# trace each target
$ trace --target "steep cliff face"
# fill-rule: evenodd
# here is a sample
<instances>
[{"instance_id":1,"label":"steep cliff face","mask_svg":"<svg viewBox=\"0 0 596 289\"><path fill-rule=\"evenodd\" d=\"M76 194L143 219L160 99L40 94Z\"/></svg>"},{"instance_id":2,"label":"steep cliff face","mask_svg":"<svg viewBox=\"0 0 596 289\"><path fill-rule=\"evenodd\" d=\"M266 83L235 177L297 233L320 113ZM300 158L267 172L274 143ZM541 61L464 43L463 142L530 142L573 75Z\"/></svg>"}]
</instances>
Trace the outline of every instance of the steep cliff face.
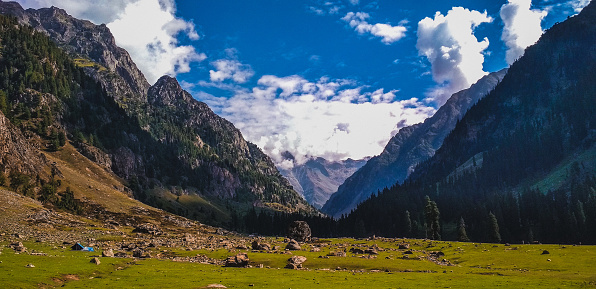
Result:
<instances>
[{"instance_id":1,"label":"steep cliff face","mask_svg":"<svg viewBox=\"0 0 596 289\"><path fill-rule=\"evenodd\" d=\"M224 214L241 207L256 205L291 212L315 212L294 190L274 166L272 161L254 145L247 142L239 131L228 121L218 116L204 103L197 101L187 92L183 90L174 78L167 76L161 78L151 87L125 50L116 46L113 36L105 25L95 25L87 21L75 19L58 8L34 9L23 10L17 3L0 1L0 14L8 14L16 16L20 23L32 26L35 30L47 35L72 58L75 66L100 84L100 88L84 79L86 89L72 88L69 99L63 99L67 111L55 112L60 127L64 127L80 152L107 169L129 181L136 197L156 205L155 185L164 190L177 191L176 187L191 188L182 190L207 199L208 206ZM190 203L177 210L192 214L196 203Z\"/></svg>"},{"instance_id":2,"label":"steep cliff face","mask_svg":"<svg viewBox=\"0 0 596 289\"><path fill-rule=\"evenodd\" d=\"M388 143L380 155L372 158L359 170L347 179L330 198L321 210L335 218L348 213L372 194L389 187L398 182L403 182L417 164L431 157L440 146L447 135L470 107L497 85L506 73L505 69L483 77L468 89L456 93L430 118L423 123L401 129Z\"/></svg>"},{"instance_id":3,"label":"steep cliff face","mask_svg":"<svg viewBox=\"0 0 596 289\"><path fill-rule=\"evenodd\" d=\"M328 161L322 158L312 159L301 165L296 165L290 170L282 170L281 172L289 181L293 188L305 198L308 203L319 209L322 207L332 194L336 192L339 186L350 176L365 164L367 160L356 160L348 159L343 161L333 162Z\"/></svg>"},{"instance_id":4,"label":"steep cliff face","mask_svg":"<svg viewBox=\"0 0 596 289\"><path fill-rule=\"evenodd\" d=\"M3 173L14 172L19 172L31 176L37 175L43 178L48 176L47 170L50 164L44 155L39 152L36 148L32 146L19 129L16 127L0 112L0 167Z\"/></svg>"}]
</instances>

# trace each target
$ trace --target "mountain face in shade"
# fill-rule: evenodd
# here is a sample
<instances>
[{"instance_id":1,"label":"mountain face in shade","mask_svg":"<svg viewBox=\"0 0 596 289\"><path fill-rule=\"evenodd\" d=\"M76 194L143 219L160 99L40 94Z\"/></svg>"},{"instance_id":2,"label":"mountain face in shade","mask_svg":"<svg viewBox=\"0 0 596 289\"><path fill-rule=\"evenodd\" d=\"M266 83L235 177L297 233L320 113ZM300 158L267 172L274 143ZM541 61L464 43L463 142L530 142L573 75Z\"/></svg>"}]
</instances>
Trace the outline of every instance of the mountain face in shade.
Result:
<instances>
[{"instance_id":1,"label":"mountain face in shade","mask_svg":"<svg viewBox=\"0 0 596 289\"><path fill-rule=\"evenodd\" d=\"M431 157L440 146L447 135L455 126L457 121L462 118L468 109L497 85L506 73L506 69L484 76L468 89L453 94L450 98L434 115L422 123L403 128L389 141L384 150L380 155L372 158L360 169L347 179L329 199L322 209L323 212L337 218L348 213L372 194L389 187L398 182L403 182L414 169L417 164Z\"/></svg>"},{"instance_id":2,"label":"mountain face in shade","mask_svg":"<svg viewBox=\"0 0 596 289\"><path fill-rule=\"evenodd\" d=\"M106 25L95 25L88 21L76 19L57 7L25 10L17 3L0 1L0 14L14 16L20 24L37 32L36 41L49 42L39 35L45 35L52 40L46 45L51 52L28 51L32 44L11 51L22 49L24 63L7 62L8 71L23 71L18 65L37 67L44 61L44 53L55 57L55 61L64 67L61 75L43 75L41 84L15 75L7 76L35 94L51 94L50 103L42 107L35 107L41 102L29 101L30 111L48 111L51 129L40 129L30 133L39 133L42 140L51 134L63 132L81 153L107 170L128 181L135 197L149 204L215 224L226 224L234 211L242 212L253 206L276 211L312 213L316 212L291 186L275 167L272 161L255 145L246 141L233 124L217 115L204 103L198 101L182 89L175 78L164 76L151 86L136 66L126 51L116 45L113 37ZM18 84L9 83L9 87L1 88L9 92L7 99L11 106L16 105L23 96ZM178 198L186 195L187 202L172 202L171 197ZM6 47L16 43L2 43Z\"/></svg>"},{"instance_id":3,"label":"mountain face in shade","mask_svg":"<svg viewBox=\"0 0 596 289\"><path fill-rule=\"evenodd\" d=\"M319 209L322 207L329 198L345 180L365 164L367 160L355 160L349 159L336 162L331 162L322 158L309 159L305 164L295 166L290 170L281 170L281 172L289 181L293 188L305 198L308 203Z\"/></svg>"},{"instance_id":4,"label":"mountain face in shade","mask_svg":"<svg viewBox=\"0 0 596 289\"><path fill-rule=\"evenodd\" d=\"M361 235L371 234L425 237L426 211L432 199L440 213L441 235L443 239L457 239L457 223L465 219L467 236L473 240L485 242L519 242L531 240L553 243L596 243L596 112L596 2L592 1L579 14L553 26L544 33L537 43L527 48L523 56L513 63L500 83L465 114L432 157L420 163L403 183L386 190L362 203L344 221L345 228L360 224Z\"/></svg>"}]
</instances>

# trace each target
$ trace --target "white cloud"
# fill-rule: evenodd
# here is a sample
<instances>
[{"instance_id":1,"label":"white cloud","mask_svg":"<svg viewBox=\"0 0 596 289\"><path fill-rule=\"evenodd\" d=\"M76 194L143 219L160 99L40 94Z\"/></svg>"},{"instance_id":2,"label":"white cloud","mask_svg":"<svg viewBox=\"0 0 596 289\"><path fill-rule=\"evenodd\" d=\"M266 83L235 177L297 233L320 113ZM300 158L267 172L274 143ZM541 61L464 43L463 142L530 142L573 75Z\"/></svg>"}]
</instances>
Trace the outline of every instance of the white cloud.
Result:
<instances>
[{"instance_id":1,"label":"white cloud","mask_svg":"<svg viewBox=\"0 0 596 289\"><path fill-rule=\"evenodd\" d=\"M294 163L284 159L282 153L288 151L294 156L297 163L301 163L313 156L319 156L333 161L350 157L356 159L380 153L387 142L396 132L404 126L420 122L434 113L435 109L426 105L415 99L396 101L396 91L385 91L381 89L374 91L366 91L367 87L358 86L355 82L348 80L331 80L325 76L314 83L296 75L284 77L265 75L258 80L258 85L250 90L238 89L234 96L224 101L205 94L205 100L216 105L218 113L235 124L247 139L256 144L272 157L279 167L290 168Z\"/></svg>"},{"instance_id":2,"label":"white cloud","mask_svg":"<svg viewBox=\"0 0 596 289\"><path fill-rule=\"evenodd\" d=\"M354 5L358 5L360 1L358 0L349 0L350 4Z\"/></svg>"},{"instance_id":3,"label":"white cloud","mask_svg":"<svg viewBox=\"0 0 596 289\"><path fill-rule=\"evenodd\" d=\"M227 55L227 59L221 59L211 62L211 64L216 70L209 70L210 80L213 82L222 82L228 79L240 84L245 83L254 75L254 72L250 66L251 65L243 64L237 60L237 49L226 49L225 51Z\"/></svg>"},{"instance_id":4,"label":"white cloud","mask_svg":"<svg viewBox=\"0 0 596 289\"><path fill-rule=\"evenodd\" d=\"M362 35L368 33L378 37L382 38L382 42L386 44L391 44L399 40L404 37L407 30L406 26L400 25L396 26L392 26L388 24L379 23L375 24L371 24L366 21L366 19L370 18L370 14L363 12L349 12L341 19L346 22L357 32Z\"/></svg>"},{"instance_id":5,"label":"white cloud","mask_svg":"<svg viewBox=\"0 0 596 289\"><path fill-rule=\"evenodd\" d=\"M205 54L197 52L194 47L179 44L177 37L181 33L192 40L200 39L193 23L186 21L175 16L176 8L173 0L130 0L106 1L84 0L18 0L25 7L37 8L55 6L63 8L74 17L87 19L95 23L106 23L114 36L118 45L126 49L150 83L154 83L157 79L165 74L173 76L190 71L190 63L205 60Z\"/></svg>"},{"instance_id":6,"label":"white cloud","mask_svg":"<svg viewBox=\"0 0 596 289\"><path fill-rule=\"evenodd\" d=\"M533 44L539 39L543 32L541 25L541 21L548 13L545 9L544 11L536 10L531 10L531 0L508 0L508 2L501 7L500 16L504 24L503 32L501 38L505 43L507 47L506 56L506 60L508 64L512 64L516 60L523 55L525 48Z\"/></svg>"},{"instance_id":7,"label":"white cloud","mask_svg":"<svg viewBox=\"0 0 596 289\"><path fill-rule=\"evenodd\" d=\"M483 52L489 45L488 37L480 41L474 36L474 29L482 23L491 23L492 19L486 12L482 13L460 7L453 7L445 16L437 11L433 18L426 17L419 22L417 34L418 38L416 46L420 55L425 56L431 64L431 68L433 80L439 84L426 95L430 101L434 101L441 106L451 94L468 87L482 77L488 73L483 70L484 57Z\"/></svg>"},{"instance_id":8,"label":"white cloud","mask_svg":"<svg viewBox=\"0 0 596 289\"><path fill-rule=\"evenodd\" d=\"M568 2L570 6L575 10L573 11L577 13L581 12L582 9L589 4L591 0L572 0Z\"/></svg>"}]
</instances>

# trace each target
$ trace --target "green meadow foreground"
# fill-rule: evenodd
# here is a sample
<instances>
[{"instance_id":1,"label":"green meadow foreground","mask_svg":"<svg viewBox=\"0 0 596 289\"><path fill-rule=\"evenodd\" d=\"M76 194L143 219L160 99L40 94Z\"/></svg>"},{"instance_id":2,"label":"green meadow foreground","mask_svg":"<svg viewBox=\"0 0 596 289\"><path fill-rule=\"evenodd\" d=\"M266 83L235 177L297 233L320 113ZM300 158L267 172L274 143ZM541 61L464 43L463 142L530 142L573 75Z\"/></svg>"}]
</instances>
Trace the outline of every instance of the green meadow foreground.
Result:
<instances>
[{"instance_id":1,"label":"green meadow foreground","mask_svg":"<svg viewBox=\"0 0 596 289\"><path fill-rule=\"evenodd\" d=\"M301 243L301 251L286 251L283 239L264 238L259 240L280 248L268 252L236 249L207 249L197 250L157 246L145 252L150 258L114 257L101 257L101 248L95 252L72 251L68 245L48 245L34 240L21 242L28 250L17 254L5 235L0 257L0 288L51 288L56 287L79 288L202 288L242 288L483 288L571 288L596 287L596 246L528 245L515 245L466 243L401 239L332 239L309 243ZM250 268L231 268L207 263L240 253L247 252L250 259ZM284 268L290 256L305 256L304 269L294 270ZM237 237L224 237L212 235L209 239L217 243L240 241L249 239ZM362 254L357 250L374 249L378 254ZM99 266L89 261L98 256L100 262ZM347 252L346 257L340 252Z\"/></svg>"}]
</instances>

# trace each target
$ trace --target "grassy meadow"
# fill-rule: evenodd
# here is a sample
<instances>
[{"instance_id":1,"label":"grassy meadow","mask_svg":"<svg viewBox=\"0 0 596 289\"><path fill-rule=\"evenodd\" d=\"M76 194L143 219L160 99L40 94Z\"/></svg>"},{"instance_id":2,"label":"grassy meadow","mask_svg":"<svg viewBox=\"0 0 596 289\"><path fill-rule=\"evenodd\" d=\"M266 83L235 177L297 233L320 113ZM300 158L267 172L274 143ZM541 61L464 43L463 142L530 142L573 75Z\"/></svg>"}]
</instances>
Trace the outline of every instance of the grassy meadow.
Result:
<instances>
[{"instance_id":1,"label":"grassy meadow","mask_svg":"<svg viewBox=\"0 0 596 289\"><path fill-rule=\"evenodd\" d=\"M548 245L513 245L468 243L397 239L368 240L340 239L321 240L317 243L302 245L302 251L284 251L283 239L268 238L264 240L275 246L281 246L281 250L268 252L248 251L251 268L234 268L198 263L173 261L169 259L152 258L144 259L99 257L101 264L97 265L90 262L93 256L101 256L101 249L94 252L71 251L68 246L49 246L43 243L23 242L29 252L17 254L6 242L2 243L0 258L0 288L208 288L212 284L220 284L230 288L472 288L596 288L596 246ZM154 257L162 254L181 257L203 255L211 258L222 259L247 250L189 250L157 247L151 253ZM308 257L301 270L284 269L287 259L293 255ZM350 248L366 248L376 247L379 255L352 254ZM327 256L339 251L347 251L347 257ZM428 258L436 251L445 253L438 259ZM398 249L399 244L410 244L410 249Z\"/></svg>"}]
</instances>

